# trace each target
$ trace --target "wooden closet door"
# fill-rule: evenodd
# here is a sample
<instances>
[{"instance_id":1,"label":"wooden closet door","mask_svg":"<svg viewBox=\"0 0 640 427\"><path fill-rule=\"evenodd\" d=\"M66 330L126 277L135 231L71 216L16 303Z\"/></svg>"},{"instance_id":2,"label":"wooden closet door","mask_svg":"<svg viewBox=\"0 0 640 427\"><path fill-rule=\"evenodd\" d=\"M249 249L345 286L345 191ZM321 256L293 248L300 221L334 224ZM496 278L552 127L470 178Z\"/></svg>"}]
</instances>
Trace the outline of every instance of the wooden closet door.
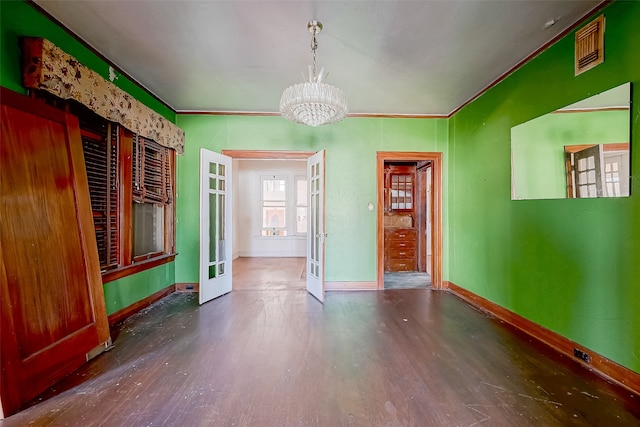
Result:
<instances>
[{"instance_id":1,"label":"wooden closet door","mask_svg":"<svg viewBox=\"0 0 640 427\"><path fill-rule=\"evenodd\" d=\"M0 188L0 243L1 349L0 398L4 417L9 415L87 360L87 353L110 342L108 326L79 127L75 117L3 88L1 93Z\"/></svg>"}]
</instances>

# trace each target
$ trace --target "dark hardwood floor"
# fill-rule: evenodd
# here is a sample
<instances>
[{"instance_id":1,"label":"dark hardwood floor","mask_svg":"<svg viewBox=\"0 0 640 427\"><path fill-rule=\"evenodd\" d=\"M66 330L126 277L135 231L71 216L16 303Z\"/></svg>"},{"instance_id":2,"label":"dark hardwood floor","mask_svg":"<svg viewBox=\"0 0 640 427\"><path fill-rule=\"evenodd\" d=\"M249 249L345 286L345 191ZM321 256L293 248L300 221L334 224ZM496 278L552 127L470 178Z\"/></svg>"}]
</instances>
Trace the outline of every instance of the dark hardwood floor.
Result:
<instances>
[{"instance_id":1,"label":"dark hardwood floor","mask_svg":"<svg viewBox=\"0 0 640 427\"><path fill-rule=\"evenodd\" d=\"M46 393L30 407L0 423L4 426L463 426L635 426L640 424L640 397L607 382L577 364L484 315L449 293L420 289L328 293L324 306L302 290L275 289L236 291L198 307L196 294L174 293L113 328L114 348L93 360Z\"/></svg>"}]
</instances>

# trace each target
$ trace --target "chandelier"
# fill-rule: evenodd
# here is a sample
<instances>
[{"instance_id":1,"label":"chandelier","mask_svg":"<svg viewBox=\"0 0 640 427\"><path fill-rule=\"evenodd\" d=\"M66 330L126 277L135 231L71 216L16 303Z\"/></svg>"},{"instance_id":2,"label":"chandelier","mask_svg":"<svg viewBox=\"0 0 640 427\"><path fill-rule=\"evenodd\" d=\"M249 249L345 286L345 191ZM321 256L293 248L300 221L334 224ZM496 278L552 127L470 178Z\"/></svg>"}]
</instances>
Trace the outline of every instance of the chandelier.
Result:
<instances>
[{"instance_id":1,"label":"chandelier","mask_svg":"<svg viewBox=\"0 0 640 427\"><path fill-rule=\"evenodd\" d=\"M316 76L316 55L317 45L316 36L323 28L321 23L315 20L309 22L307 27L312 36L311 48L313 56L313 63L309 67L309 81L293 85L284 90L280 103L280 111L283 117L294 122L311 126L316 126L340 121L346 116L348 109L346 100L342 90L321 81L329 74L324 72L324 67Z\"/></svg>"}]
</instances>

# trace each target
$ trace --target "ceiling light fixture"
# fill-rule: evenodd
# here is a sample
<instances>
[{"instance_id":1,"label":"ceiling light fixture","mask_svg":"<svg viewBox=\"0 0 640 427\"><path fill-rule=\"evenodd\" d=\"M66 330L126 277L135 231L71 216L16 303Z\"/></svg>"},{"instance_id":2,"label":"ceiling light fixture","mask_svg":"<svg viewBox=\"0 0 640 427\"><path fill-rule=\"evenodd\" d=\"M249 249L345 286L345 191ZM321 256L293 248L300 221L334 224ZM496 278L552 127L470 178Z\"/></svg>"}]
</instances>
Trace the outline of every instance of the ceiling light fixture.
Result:
<instances>
[{"instance_id":1,"label":"ceiling light fixture","mask_svg":"<svg viewBox=\"0 0 640 427\"><path fill-rule=\"evenodd\" d=\"M313 63L309 67L309 81L289 86L283 93L280 103L280 111L283 117L294 122L316 127L323 124L334 123L343 119L348 111L347 102L342 90L321 81L329 74L324 72L324 67L316 76L316 53L317 47L316 35L324 28L320 22L313 20L308 23L307 27L312 36L311 48L313 55Z\"/></svg>"}]
</instances>

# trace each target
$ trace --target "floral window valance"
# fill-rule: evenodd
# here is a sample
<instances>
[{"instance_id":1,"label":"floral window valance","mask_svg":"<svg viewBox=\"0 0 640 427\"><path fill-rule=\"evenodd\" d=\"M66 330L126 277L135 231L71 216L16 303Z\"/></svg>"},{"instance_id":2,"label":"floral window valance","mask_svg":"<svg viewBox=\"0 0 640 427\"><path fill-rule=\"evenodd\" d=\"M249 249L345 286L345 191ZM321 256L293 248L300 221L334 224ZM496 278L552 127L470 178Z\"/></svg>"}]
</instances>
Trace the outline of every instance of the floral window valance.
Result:
<instances>
[{"instance_id":1,"label":"floral window valance","mask_svg":"<svg viewBox=\"0 0 640 427\"><path fill-rule=\"evenodd\" d=\"M30 38L23 38L23 86L30 89L42 89L64 99L72 99L81 103L105 119L118 123L135 133L155 141L163 146L175 149L177 153L182 154L184 150L184 131L103 77L81 64L73 57L66 53L44 38Z\"/></svg>"}]
</instances>

